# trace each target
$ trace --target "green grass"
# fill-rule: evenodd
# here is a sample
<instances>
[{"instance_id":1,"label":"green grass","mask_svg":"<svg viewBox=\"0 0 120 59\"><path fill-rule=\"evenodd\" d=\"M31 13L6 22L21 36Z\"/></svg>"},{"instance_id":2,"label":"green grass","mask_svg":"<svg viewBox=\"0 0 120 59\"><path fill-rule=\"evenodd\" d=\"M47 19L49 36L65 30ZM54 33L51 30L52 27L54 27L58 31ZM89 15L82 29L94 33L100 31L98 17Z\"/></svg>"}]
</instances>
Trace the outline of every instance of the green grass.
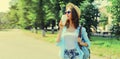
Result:
<instances>
[{"instance_id":1,"label":"green grass","mask_svg":"<svg viewBox=\"0 0 120 59\"><path fill-rule=\"evenodd\" d=\"M112 57L116 57L120 56L120 46L119 48L120 44L120 41L119 41L114 38L110 38L98 37L91 37L91 41L92 39L91 44L91 52L94 54L96 54L100 56Z\"/></svg>"},{"instance_id":2,"label":"green grass","mask_svg":"<svg viewBox=\"0 0 120 59\"><path fill-rule=\"evenodd\" d=\"M110 57L114 59L118 58L119 55L120 57L120 46L119 48L120 44L120 41L116 40L115 38L111 38L97 37L91 37L91 41L92 39L91 43L91 47L90 50L91 48L91 53L99 56ZM51 34L51 32L50 31L46 32L46 36L44 37L42 37L41 32L42 31L38 31L38 34L34 33L33 33L29 31L24 30L25 34L26 32L27 34L32 36L38 39L40 39L53 43L55 43L57 35L57 32L54 33L56 34Z\"/></svg>"},{"instance_id":3,"label":"green grass","mask_svg":"<svg viewBox=\"0 0 120 59\"><path fill-rule=\"evenodd\" d=\"M53 34L51 34L51 31L47 31L45 35L45 37L42 37L41 33L42 33L40 29L37 33L34 33L28 30L22 30L25 34L29 35L38 39L44 40L50 42L51 43L55 43L57 35L57 32L56 32Z\"/></svg>"}]
</instances>

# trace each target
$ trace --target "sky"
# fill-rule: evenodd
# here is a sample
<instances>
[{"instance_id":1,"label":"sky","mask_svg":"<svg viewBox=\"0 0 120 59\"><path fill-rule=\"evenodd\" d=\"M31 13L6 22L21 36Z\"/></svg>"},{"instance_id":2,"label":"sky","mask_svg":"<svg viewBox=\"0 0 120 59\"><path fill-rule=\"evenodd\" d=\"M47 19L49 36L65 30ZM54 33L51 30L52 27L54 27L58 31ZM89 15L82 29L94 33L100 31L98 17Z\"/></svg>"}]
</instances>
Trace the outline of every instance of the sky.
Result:
<instances>
[{"instance_id":1,"label":"sky","mask_svg":"<svg viewBox=\"0 0 120 59\"><path fill-rule=\"evenodd\" d=\"M10 8L9 2L12 0L0 0L0 12L5 12L9 11L9 6Z\"/></svg>"}]
</instances>

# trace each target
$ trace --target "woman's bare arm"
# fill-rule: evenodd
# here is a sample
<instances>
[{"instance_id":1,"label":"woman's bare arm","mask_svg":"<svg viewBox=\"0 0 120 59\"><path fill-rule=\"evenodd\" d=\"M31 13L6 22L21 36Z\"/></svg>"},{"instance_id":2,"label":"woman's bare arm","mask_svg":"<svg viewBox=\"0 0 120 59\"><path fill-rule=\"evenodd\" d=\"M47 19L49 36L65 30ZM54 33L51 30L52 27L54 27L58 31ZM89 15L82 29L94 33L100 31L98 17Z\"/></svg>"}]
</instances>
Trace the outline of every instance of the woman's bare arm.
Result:
<instances>
[{"instance_id":1,"label":"woman's bare arm","mask_svg":"<svg viewBox=\"0 0 120 59\"><path fill-rule=\"evenodd\" d=\"M84 42L83 43L80 37L78 37L78 41L80 45L84 46L88 46L88 44Z\"/></svg>"},{"instance_id":2,"label":"woman's bare arm","mask_svg":"<svg viewBox=\"0 0 120 59\"><path fill-rule=\"evenodd\" d=\"M60 20L59 25L60 29L64 28L63 27L62 20Z\"/></svg>"},{"instance_id":3,"label":"woman's bare arm","mask_svg":"<svg viewBox=\"0 0 120 59\"><path fill-rule=\"evenodd\" d=\"M61 35L62 31L62 29L60 29L57 36L56 42L60 42Z\"/></svg>"}]
</instances>

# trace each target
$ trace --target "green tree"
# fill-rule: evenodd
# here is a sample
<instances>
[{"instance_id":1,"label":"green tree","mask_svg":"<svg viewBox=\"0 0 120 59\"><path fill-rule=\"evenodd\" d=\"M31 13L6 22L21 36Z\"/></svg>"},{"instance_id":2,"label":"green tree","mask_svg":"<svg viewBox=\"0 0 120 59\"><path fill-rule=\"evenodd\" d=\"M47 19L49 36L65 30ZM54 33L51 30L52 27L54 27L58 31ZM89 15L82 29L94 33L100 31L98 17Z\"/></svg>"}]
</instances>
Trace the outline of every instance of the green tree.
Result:
<instances>
[{"instance_id":1,"label":"green tree","mask_svg":"<svg viewBox=\"0 0 120 59\"><path fill-rule=\"evenodd\" d=\"M94 1L90 0L92 1L89 0L87 0L82 3L81 4L80 8L81 6L81 20L84 21L82 24L87 30L86 30L88 33L89 39L91 34L91 29L90 29L93 25L96 29L98 24L97 17L99 17L99 13L98 8L97 8L91 3Z\"/></svg>"},{"instance_id":2,"label":"green tree","mask_svg":"<svg viewBox=\"0 0 120 59\"><path fill-rule=\"evenodd\" d=\"M103 14L102 13L100 17L99 24L101 27L102 25L105 30L105 27L108 23L108 17Z\"/></svg>"},{"instance_id":3,"label":"green tree","mask_svg":"<svg viewBox=\"0 0 120 59\"><path fill-rule=\"evenodd\" d=\"M33 14L36 12L32 9L35 9L32 7L34 7L32 3L33 3L32 0L27 1L29 0L19 0L18 2L18 6L17 4L18 8L18 12L19 10L18 14L19 16L19 20L18 24L23 28L30 29L33 25L35 21L35 20L36 16L35 18L36 14Z\"/></svg>"},{"instance_id":4,"label":"green tree","mask_svg":"<svg viewBox=\"0 0 120 59\"><path fill-rule=\"evenodd\" d=\"M38 28L43 30L44 32L45 30L46 25L47 25L51 22L49 21L54 21L50 23L52 23L52 29L54 29L54 25L55 27L56 23L53 23L57 21L57 24L60 22L58 22L60 19L60 13L62 7L63 9L63 5L65 8L65 5L69 2L71 2L77 5L78 6L82 7L82 5L84 9L81 9L83 13L82 14L81 18L84 19L85 19L85 25L86 23L85 27L88 29L89 28L90 30L90 25L98 26L96 25L97 13L98 13L97 8L96 10L92 4L91 3L95 0L86 0L87 1L91 4L89 5L81 4L84 3L85 0L81 0L83 1L79 0L16 0L17 2L16 1L13 5L12 3L11 11L8 13L13 14L14 17L11 18L17 19L15 20L14 21L18 20L17 21L17 23L16 24L23 28L29 29L32 28L38 29ZM89 23L89 22L93 22L94 23ZM91 32L89 31L91 30L87 31L87 32ZM95 11L92 11L93 10Z\"/></svg>"},{"instance_id":5,"label":"green tree","mask_svg":"<svg viewBox=\"0 0 120 59\"><path fill-rule=\"evenodd\" d=\"M32 0L15 0L10 2L11 8L10 8L10 11L9 14L11 14L10 18L12 16L12 18L16 18L18 22L15 24L21 27L21 28L25 28L28 29L30 28L33 27L33 24L34 24L36 18L36 10L34 10L36 5L35 3L35 1ZM12 14L14 14L12 15ZM16 2L15 2L16 1ZM35 5L34 4L35 4ZM8 15L9 16L9 15Z\"/></svg>"},{"instance_id":6,"label":"green tree","mask_svg":"<svg viewBox=\"0 0 120 59\"><path fill-rule=\"evenodd\" d=\"M112 14L113 14L113 20L114 18L113 25L113 33L118 37L120 37L120 29L119 31L120 27L120 0L111 0L109 1L113 4L112 5L108 7L108 11Z\"/></svg>"},{"instance_id":7,"label":"green tree","mask_svg":"<svg viewBox=\"0 0 120 59\"><path fill-rule=\"evenodd\" d=\"M19 20L19 18L17 14L17 6L15 5L11 5L10 10L10 11L7 15L9 20L13 23L10 24L14 26L17 27L16 25Z\"/></svg>"},{"instance_id":8,"label":"green tree","mask_svg":"<svg viewBox=\"0 0 120 59\"><path fill-rule=\"evenodd\" d=\"M5 25L9 22L5 20L7 20L6 17L6 13L0 12L0 30L5 28L6 26Z\"/></svg>"}]
</instances>

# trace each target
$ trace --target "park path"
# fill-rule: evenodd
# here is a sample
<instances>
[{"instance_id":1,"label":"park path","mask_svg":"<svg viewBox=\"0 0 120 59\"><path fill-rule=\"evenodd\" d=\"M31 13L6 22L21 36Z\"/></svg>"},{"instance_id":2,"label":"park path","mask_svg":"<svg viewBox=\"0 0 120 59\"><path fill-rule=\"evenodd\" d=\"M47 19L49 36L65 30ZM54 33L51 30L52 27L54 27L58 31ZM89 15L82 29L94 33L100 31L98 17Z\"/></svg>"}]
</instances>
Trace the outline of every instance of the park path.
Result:
<instances>
[{"instance_id":1,"label":"park path","mask_svg":"<svg viewBox=\"0 0 120 59\"><path fill-rule=\"evenodd\" d=\"M21 30L17 29L13 29L13 30L0 31L0 59L59 59L58 52L58 47L55 46L55 44L52 44L41 40L37 40L36 38L29 36L23 33ZM95 56L91 56L91 59L103 59L103 58Z\"/></svg>"}]
</instances>

